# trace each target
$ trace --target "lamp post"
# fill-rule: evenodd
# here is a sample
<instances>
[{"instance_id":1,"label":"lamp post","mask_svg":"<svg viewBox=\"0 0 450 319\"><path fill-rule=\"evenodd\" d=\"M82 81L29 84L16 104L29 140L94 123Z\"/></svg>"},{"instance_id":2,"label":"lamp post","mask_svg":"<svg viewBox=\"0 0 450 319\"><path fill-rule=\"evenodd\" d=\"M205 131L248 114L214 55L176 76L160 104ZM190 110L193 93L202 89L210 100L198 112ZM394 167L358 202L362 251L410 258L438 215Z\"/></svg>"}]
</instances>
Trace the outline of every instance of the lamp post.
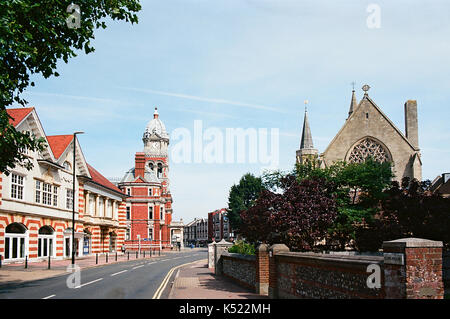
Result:
<instances>
[{"instance_id":1,"label":"lamp post","mask_svg":"<svg viewBox=\"0 0 450 319\"><path fill-rule=\"evenodd\" d=\"M72 214L72 266L76 265L75 264L75 210L76 186L75 182L76 174L75 170L76 164L76 135L78 134L82 134L85 132L78 131L73 134L73 164L72 162L73 170L73 193Z\"/></svg>"}]
</instances>

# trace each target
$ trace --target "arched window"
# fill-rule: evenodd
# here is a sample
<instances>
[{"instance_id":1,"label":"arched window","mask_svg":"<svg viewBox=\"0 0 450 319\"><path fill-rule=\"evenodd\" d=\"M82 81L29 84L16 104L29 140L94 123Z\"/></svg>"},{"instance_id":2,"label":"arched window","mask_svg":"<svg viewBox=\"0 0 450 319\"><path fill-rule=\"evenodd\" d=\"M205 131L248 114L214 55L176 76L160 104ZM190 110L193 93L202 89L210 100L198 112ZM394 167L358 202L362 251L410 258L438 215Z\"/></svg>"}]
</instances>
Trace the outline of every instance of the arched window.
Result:
<instances>
[{"instance_id":1,"label":"arched window","mask_svg":"<svg viewBox=\"0 0 450 319\"><path fill-rule=\"evenodd\" d=\"M52 227L48 226L44 226L39 229L38 234L38 257L41 257L54 256L54 231Z\"/></svg>"},{"instance_id":2,"label":"arched window","mask_svg":"<svg viewBox=\"0 0 450 319\"><path fill-rule=\"evenodd\" d=\"M5 230L6 233L18 233L23 234L25 233L27 229L26 228L23 224L17 223L12 223L8 225Z\"/></svg>"},{"instance_id":3,"label":"arched window","mask_svg":"<svg viewBox=\"0 0 450 319\"><path fill-rule=\"evenodd\" d=\"M24 259L27 253L27 244L28 246L27 239L28 241L27 232L27 228L23 224L17 223L11 223L6 227L5 232L5 241L4 258L10 260L19 259Z\"/></svg>"},{"instance_id":4,"label":"arched window","mask_svg":"<svg viewBox=\"0 0 450 319\"><path fill-rule=\"evenodd\" d=\"M152 162L151 161L148 165L151 171L155 170L154 169L154 163Z\"/></svg>"},{"instance_id":5,"label":"arched window","mask_svg":"<svg viewBox=\"0 0 450 319\"><path fill-rule=\"evenodd\" d=\"M374 139L370 138L371 137L367 137L357 143L352 149L348 158L348 162L357 163L361 163L365 161L369 157L376 161L381 163L386 162L391 162L392 160L390 155L386 148L380 143Z\"/></svg>"},{"instance_id":6,"label":"arched window","mask_svg":"<svg viewBox=\"0 0 450 319\"><path fill-rule=\"evenodd\" d=\"M158 163L158 166L157 177L160 178L162 177L162 171L163 173L162 164L160 163Z\"/></svg>"}]
</instances>

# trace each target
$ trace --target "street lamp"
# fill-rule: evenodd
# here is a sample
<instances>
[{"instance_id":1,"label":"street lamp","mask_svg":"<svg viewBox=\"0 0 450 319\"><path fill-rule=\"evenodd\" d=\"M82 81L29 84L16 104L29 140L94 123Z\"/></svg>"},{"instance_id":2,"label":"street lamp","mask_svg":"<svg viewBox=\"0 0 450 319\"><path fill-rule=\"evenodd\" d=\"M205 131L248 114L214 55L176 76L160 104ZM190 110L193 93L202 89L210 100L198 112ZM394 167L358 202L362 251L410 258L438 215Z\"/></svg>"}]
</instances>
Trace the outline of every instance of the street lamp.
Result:
<instances>
[{"instance_id":1,"label":"street lamp","mask_svg":"<svg viewBox=\"0 0 450 319\"><path fill-rule=\"evenodd\" d=\"M75 264L75 237L74 239L75 233L75 203L76 193L75 188L76 190L75 182L76 174L75 170L76 164L76 135L79 134L84 134L84 132L80 131L76 132L74 132L73 137L73 193L72 214L72 266L76 265Z\"/></svg>"}]
</instances>

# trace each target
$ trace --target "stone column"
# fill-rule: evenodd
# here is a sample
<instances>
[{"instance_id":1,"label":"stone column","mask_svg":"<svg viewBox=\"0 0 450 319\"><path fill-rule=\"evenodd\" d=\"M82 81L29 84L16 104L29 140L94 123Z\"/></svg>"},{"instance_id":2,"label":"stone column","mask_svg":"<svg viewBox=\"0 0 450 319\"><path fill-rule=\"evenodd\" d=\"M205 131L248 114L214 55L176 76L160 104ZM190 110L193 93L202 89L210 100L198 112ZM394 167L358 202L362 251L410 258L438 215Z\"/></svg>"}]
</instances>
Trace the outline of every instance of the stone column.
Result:
<instances>
[{"instance_id":1,"label":"stone column","mask_svg":"<svg viewBox=\"0 0 450 319\"><path fill-rule=\"evenodd\" d=\"M221 256L223 252L229 250L227 249L233 245L233 244L222 239L222 240L214 245L214 262L215 274L217 275L221 275L222 273L222 262Z\"/></svg>"},{"instance_id":2,"label":"stone column","mask_svg":"<svg viewBox=\"0 0 450 319\"><path fill-rule=\"evenodd\" d=\"M266 244L260 244L256 250L256 293L263 295L268 295L269 283L269 246Z\"/></svg>"},{"instance_id":3,"label":"stone column","mask_svg":"<svg viewBox=\"0 0 450 319\"><path fill-rule=\"evenodd\" d=\"M385 287L386 298L391 299L443 299L444 291L442 273L442 251L443 243L440 241L434 241L416 238L404 238L404 239L383 242Z\"/></svg>"},{"instance_id":4,"label":"stone column","mask_svg":"<svg viewBox=\"0 0 450 319\"><path fill-rule=\"evenodd\" d=\"M275 244L270 247L269 252L269 283L268 292L269 298L274 299L278 298L277 279L277 270L276 257L277 253L284 252L289 252L289 248L286 245L282 244Z\"/></svg>"},{"instance_id":5,"label":"stone column","mask_svg":"<svg viewBox=\"0 0 450 319\"><path fill-rule=\"evenodd\" d=\"M215 242L208 244L208 268L210 269L214 269L214 264L215 260L214 256L215 248ZM186 241L187 244L188 240L188 238ZM189 234L189 231L186 233Z\"/></svg>"}]
</instances>

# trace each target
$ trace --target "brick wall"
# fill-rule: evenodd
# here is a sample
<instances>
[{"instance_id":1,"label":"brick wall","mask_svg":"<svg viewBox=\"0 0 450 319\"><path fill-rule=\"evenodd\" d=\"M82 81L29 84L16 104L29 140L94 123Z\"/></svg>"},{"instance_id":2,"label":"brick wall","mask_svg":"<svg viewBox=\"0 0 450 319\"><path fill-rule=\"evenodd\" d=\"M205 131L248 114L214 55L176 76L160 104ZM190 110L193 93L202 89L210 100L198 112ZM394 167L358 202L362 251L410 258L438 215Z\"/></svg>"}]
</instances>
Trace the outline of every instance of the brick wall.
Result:
<instances>
[{"instance_id":1,"label":"brick wall","mask_svg":"<svg viewBox=\"0 0 450 319\"><path fill-rule=\"evenodd\" d=\"M277 277L276 283L277 297L282 298L347 299L351 298L378 299L383 298L384 294L382 289L372 289L367 286L367 278L371 274L367 272L368 265L382 265L383 257L349 256L286 252L280 252L275 256Z\"/></svg>"},{"instance_id":2,"label":"brick wall","mask_svg":"<svg viewBox=\"0 0 450 319\"><path fill-rule=\"evenodd\" d=\"M216 266L216 274L223 274L244 286L254 289L259 294L268 294L270 298L282 298L349 299L444 299L444 284L448 295L449 287L450 253L442 253L442 242L415 238L404 238L383 243L383 255L371 255L322 254L290 252L288 247L282 244L277 244L272 246L260 245L256 252L256 256L246 256L224 252L217 258L217 248L215 253ZM220 265L221 271L217 271Z\"/></svg>"},{"instance_id":3,"label":"brick wall","mask_svg":"<svg viewBox=\"0 0 450 319\"><path fill-rule=\"evenodd\" d=\"M255 290L256 288L256 260L255 256L244 255L240 254L224 252L221 256L223 260L222 267L222 274L236 282L242 286Z\"/></svg>"},{"instance_id":4,"label":"brick wall","mask_svg":"<svg viewBox=\"0 0 450 319\"><path fill-rule=\"evenodd\" d=\"M446 298L450 298L450 251L448 251L443 253L443 261L442 265L443 269L443 278L445 293Z\"/></svg>"}]
</instances>

